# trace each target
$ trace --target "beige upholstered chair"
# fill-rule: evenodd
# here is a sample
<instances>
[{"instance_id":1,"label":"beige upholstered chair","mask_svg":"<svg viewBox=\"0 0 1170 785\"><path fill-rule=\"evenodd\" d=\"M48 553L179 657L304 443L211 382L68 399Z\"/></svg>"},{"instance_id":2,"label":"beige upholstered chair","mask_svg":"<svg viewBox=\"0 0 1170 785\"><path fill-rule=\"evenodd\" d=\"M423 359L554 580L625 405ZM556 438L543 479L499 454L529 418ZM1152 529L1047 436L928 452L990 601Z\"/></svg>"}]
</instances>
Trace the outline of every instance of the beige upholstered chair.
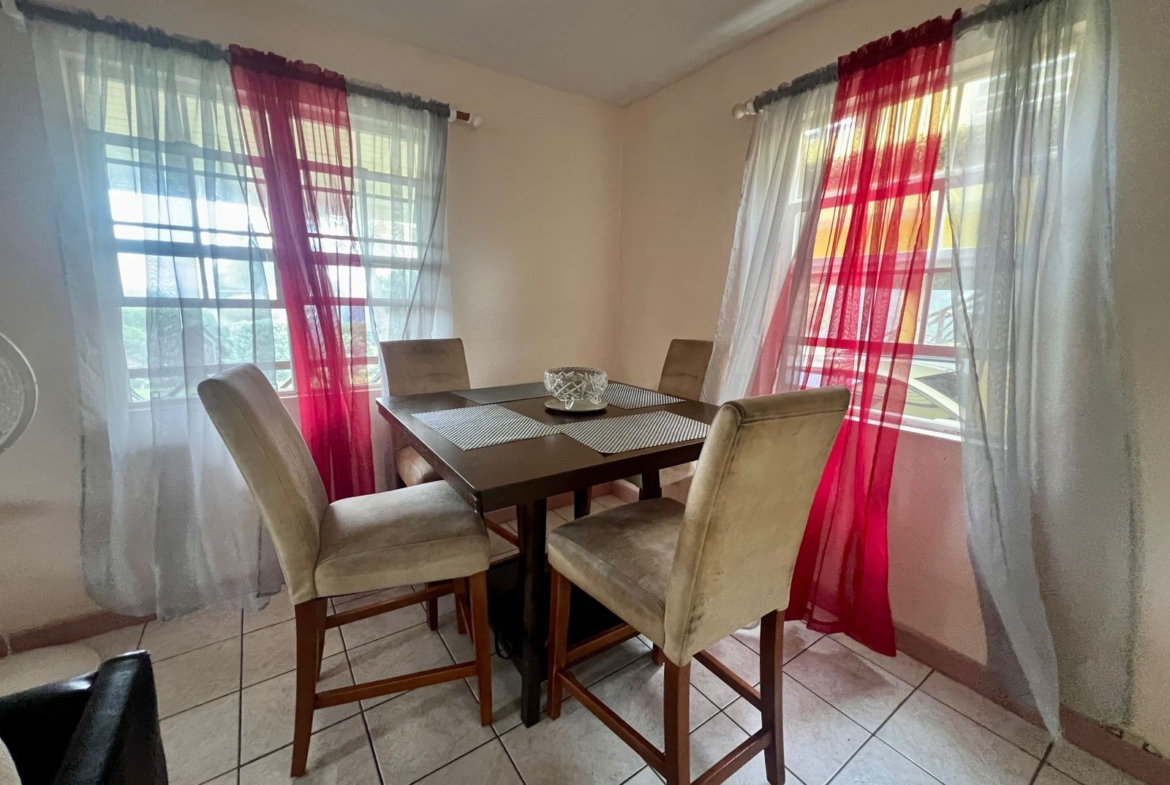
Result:
<instances>
[{"instance_id":1,"label":"beige upholstered chair","mask_svg":"<svg viewBox=\"0 0 1170 785\"><path fill-rule=\"evenodd\" d=\"M713 342L687 339L673 339L669 346L662 370L658 388L658 392L695 401L700 398L713 348ZM664 488L681 482L693 476L694 463L678 465L660 470L660 485ZM643 484L641 475L627 478L635 487L642 488Z\"/></svg>"},{"instance_id":2,"label":"beige upholstered chair","mask_svg":"<svg viewBox=\"0 0 1170 785\"><path fill-rule=\"evenodd\" d=\"M295 611L296 641L296 691L292 777L305 771L314 710L462 678L477 676L482 724L491 724L491 671L487 619L486 574L489 564L489 543L481 518L444 482L329 502L320 476L298 429L264 374L253 365L241 365L199 383L198 394L253 493L275 546ZM470 593L470 611L456 603L461 623L470 615L475 661L323 692L316 692L326 630L454 592L461 597ZM328 616L327 598L427 582L427 590Z\"/></svg>"},{"instance_id":3,"label":"beige upholstered chair","mask_svg":"<svg viewBox=\"0 0 1170 785\"><path fill-rule=\"evenodd\" d=\"M380 342L380 346L388 392L393 396L441 392L470 388L470 383L462 339L424 339ZM403 485L412 486L441 479L432 467L413 447L407 446L395 451L395 470Z\"/></svg>"},{"instance_id":4,"label":"beige upholstered chair","mask_svg":"<svg viewBox=\"0 0 1170 785\"><path fill-rule=\"evenodd\" d=\"M718 412L700 458L686 505L664 498L618 507L560 526L547 537L552 583L548 715L554 720L559 716L564 688L603 720L672 785L689 783L689 670L693 657L762 711L763 727L720 763L719 782L756 754L764 752L769 783L784 781L781 709L782 611L786 608L793 569L816 488L848 404L849 394L844 388L827 388L730 402ZM566 669L587 656L640 632L654 643L656 658L665 658L665 752L661 752L604 706ZM761 688L758 692L704 650L735 631L761 618ZM594 597L627 623L573 650L566 650L570 583Z\"/></svg>"},{"instance_id":5,"label":"beige upholstered chair","mask_svg":"<svg viewBox=\"0 0 1170 785\"><path fill-rule=\"evenodd\" d=\"M663 367L657 391L672 396L695 400L700 398L713 348L713 342L709 341L682 339L674 339L670 343Z\"/></svg>"}]
</instances>

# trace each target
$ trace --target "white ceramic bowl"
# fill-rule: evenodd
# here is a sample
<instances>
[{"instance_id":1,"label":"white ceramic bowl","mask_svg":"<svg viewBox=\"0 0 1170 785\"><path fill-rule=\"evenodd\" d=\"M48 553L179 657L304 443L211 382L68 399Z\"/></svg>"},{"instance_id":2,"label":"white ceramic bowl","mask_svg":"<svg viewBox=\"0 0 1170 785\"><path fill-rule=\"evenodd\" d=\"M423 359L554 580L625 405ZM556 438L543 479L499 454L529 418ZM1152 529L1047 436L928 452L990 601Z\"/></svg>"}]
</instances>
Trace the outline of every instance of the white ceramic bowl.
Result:
<instances>
[{"instance_id":1,"label":"white ceramic bowl","mask_svg":"<svg viewBox=\"0 0 1170 785\"><path fill-rule=\"evenodd\" d=\"M608 384L608 377L606 372L596 368L568 366L546 369L544 376L544 383L548 392L564 404L566 408L572 409L577 402L587 402L595 406L600 404Z\"/></svg>"}]
</instances>

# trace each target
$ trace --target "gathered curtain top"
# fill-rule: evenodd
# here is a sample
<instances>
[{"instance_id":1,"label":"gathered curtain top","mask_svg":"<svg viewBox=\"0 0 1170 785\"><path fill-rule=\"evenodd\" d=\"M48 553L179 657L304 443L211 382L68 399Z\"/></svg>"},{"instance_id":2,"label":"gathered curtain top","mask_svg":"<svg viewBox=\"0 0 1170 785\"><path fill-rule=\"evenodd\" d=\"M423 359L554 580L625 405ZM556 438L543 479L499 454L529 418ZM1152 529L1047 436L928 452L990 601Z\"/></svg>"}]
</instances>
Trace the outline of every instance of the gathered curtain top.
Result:
<instances>
[{"instance_id":1,"label":"gathered curtain top","mask_svg":"<svg viewBox=\"0 0 1170 785\"><path fill-rule=\"evenodd\" d=\"M394 91L375 84L347 80L343 75L317 65L234 44L226 48L210 41L171 34L155 27L142 26L122 19L99 16L91 11L53 5L35 0L17 0L17 8L27 17L78 29L111 35L123 40L147 44L155 47L180 51L203 59L228 61L258 71L343 88L350 93L433 114L442 119L450 118L451 110L448 104L409 93Z\"/></svg>"}]
</instances>

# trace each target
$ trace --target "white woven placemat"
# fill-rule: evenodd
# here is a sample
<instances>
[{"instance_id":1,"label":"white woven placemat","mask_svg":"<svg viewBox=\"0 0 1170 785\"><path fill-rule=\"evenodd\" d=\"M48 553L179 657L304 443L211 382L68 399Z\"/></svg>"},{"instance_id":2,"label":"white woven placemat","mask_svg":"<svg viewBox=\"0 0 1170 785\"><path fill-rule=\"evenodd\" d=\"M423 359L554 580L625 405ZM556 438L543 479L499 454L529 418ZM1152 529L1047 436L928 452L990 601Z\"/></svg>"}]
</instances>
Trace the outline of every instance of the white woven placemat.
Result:
<instances>
[{"instance_id":1,"label":"white woven placemat","mask_svg":"<svg viewBox=\"0 0 1170 785\"><path fill-rule=\"evenodd\" d=\"M658 392L635 387L620 383L616 383L608 386L603 396L607 403L623 409L634 409L682 402L682 399L663 394Z\"/></svg>"},{"instance_id":2,"label":"white woven placemat","mask_svg":"<svg viewBox=\"0 0 1170 785\"><path fill-rule=\"evenodd\" d=\"M659 411L640 414L579 422L561 426L561 432L596 451L605 454L611 454L706 438L709 428L708 424L670 412Z\"/></svg>"},{"instance_id":3,"label":"white woven placemat","mask_svg":"<svg viewBox=\"0 0 1170 785\"><path fill-rule=\"evenodd\" d=\"M551 435L561 432L559 427L546 424L501 406L492 404L414 414L415 419L419 420L462 449L466 450Z\"/></svg>"}]
</instances>

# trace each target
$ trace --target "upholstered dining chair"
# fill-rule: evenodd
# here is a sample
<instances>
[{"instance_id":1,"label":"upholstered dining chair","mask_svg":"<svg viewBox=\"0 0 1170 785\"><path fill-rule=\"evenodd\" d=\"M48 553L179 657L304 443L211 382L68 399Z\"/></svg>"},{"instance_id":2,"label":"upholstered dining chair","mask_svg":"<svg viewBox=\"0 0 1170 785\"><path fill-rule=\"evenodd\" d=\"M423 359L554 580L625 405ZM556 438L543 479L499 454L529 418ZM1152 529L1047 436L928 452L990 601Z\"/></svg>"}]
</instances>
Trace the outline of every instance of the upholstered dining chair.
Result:
<instances>
[{"instance_id":1,"label":"upholstered dining chair","mask_svg":"<svg viewBox=\"0 0 1170 785\"><path fill-rule=\"evenodd\" d=\"M254 365L239 365L199 383L198 394L252 492L273 541L295 611L296 647L296 690L291 775L297 777L305 772L314 710L472 676L478 680L481 724L492 723L491 678L486 581L490 547L482 519L444 482L328 502L324 485L302 437L265 375ZM470 628L475 654L473 661L317 693L326 630L454 592L470 594ZM385 589L426 582L426 590L330 615L328 598Z\"/></svg>"},{"instance_id":2,"label":"upholstered dining chair","mask_svg":"<svg viewBox=\"0 0 1170 785\"><path fill-rule=\"evenodd\" d=\"M781 673L783 636L782 612L787 606L792 573L816 488L848 405L849 393L843 388L826 388L729 402L720 408L702 451L686 505L665 497L610 509L558 527L547 539L552 576L548 702L548 717L558 719L565 689L602 720L672 785L689 783L689 678L692 659L701 663L762 712L762 727L700 778L718 783L762 751L769 783L784 781ZM650 639L665 662L665 751L656 748L595 697L566 669L588 656L639 633ZM754 620L761 620L761 685L757 691L705 650ZM606 606L626 623L568 650L569 593L574 585Z\"/></svg>"},{"instance_id":3,"label":"upholstered dining chair","mask_svg":"<svg viewBox=\"0 0 1170 785\"><path fill-rule=\"evenodd\" d=\"M713 348L713 342L689 339L673 339L668 348L657 389L660 393L696 401L700 398ZM666 488L693 476L694 463L678 465L660 470L660 485ZM633 476L626 480L639 489L643 488L642 476Z\"/></svg>"},{"instance_id":4,"label":"upholstered dining chair","mask_svg":"<svg viewBox=\"0 0 1170 785\"><path fill-rule=\"evenodd\" d=\"M463 343L460 338L383 341L380 345L388 393L393 396L441 392L470 388L470 383ZM413 447L406 446L396 450L394 462L396 472L403 485L412 486L441 479L434 469Z\"/></svg>"}]
</instances>

